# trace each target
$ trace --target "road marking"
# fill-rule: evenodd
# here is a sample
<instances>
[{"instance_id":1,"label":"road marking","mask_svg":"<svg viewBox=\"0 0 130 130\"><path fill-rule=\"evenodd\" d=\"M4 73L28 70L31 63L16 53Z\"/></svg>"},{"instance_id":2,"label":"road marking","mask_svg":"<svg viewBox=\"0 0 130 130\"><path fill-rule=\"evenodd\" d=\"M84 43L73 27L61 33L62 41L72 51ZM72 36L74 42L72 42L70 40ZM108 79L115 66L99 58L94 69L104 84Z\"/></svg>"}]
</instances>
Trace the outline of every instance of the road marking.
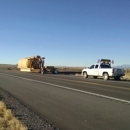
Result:
<instances>
[{"instance_id":1,"label":"road marking","mask_svg":"<svg viewBox=\"0 0 130 130\"><path fill-rule=\"evenodd\" d=\"M63 86L49 83L36 80L31 79L18 76L7 74L3 74L11 77L13 77L25 80L39 83L48 85L57 87L69 90L78 92L87 94L95 96L104 98L113 100L118 101L125 103L126 103L130 104L130 101L125 100L112 97L103 95L90 92L76 89Z\"/></svg>"},{"instance_id":2,"label":"road marking","mask_svg":"<svg viewBox=\"0 0 130 130\"><path fill-rule=\"evenodd\" d=\"M120 82L120 84L130 84L130 82L126 82L126 81L116 81L115 79L114 81L108 80L109 82L111 82L111 83L119 83ZM49 77L46 75L39 76L39 75L33 75L32 74L30 75L30 74L25 74L30 76L45 77L45 78L51 78L51 77ZM76 76L73 75L61 75L65 77L71 76L71 77L73 76L76 77ZM97 81L97 79L89 79L90 81ZM61 79L61 78L54 78L54 79L61 79L61 80L66 80L66 79ZM107 82L108 81L100 80L101 82ZM60 75L56 75L57 77L60 76ZM74 80L70 80L70 81L74 81ZM90 83L90 82L86 82L86 83ZM102 84L99 84L99 85L102 85ZM53 78L52 78L53 79ZM78 78L79 79L79 78ZM87 80L87 79L86 80ZM116 86L117 87L117 86Z\"/></svg>"},{"instance_id":3,"label":"road marking","mask_svg":"<svg viewBox=\"0 0 130 130\"><path fill-rule=\"evenodd\" d=\"M32 75L27 74L27 75L32 76L39 77L43 77L51 79L56 79L66 81L76 82L81 83L93 85L96 85L105 87L116 88L121 89L130 90L130 88L122 87L111 85L102 84L98 83L94 83L85 81L86 82L82 81L78 81L67 79L58 78L54 78L46 76ZM106 81L105 81L106 83L108 82Z\"/></svg>"}]
</instances>

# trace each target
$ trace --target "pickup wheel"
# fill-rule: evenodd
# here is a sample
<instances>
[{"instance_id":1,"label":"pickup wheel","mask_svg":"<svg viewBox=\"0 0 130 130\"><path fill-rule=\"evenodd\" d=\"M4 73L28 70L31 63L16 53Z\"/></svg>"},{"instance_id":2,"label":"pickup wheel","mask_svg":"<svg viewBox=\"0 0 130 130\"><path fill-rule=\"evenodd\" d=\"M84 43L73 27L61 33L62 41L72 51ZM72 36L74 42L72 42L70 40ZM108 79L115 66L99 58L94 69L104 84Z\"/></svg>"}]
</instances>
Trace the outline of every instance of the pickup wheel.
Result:
<instances>
[{"instance_id":1,"label":"pickup wheel","mask_svg":"<svg viewBox=\"0 0 130 130\"><path fill-rule=\"evenodd\" d=\"M88 78L87 72L83 72L83 76L84 78Z\"/></svg>"},{"instance_id":2,"label":"pickup wheel","mask_svg":"<svg viewBox=\"0 0 130 130\"><path fill-rule=\"evenodd\" d=\"M106 80L110 79L109 78L109 77L108 73L104 73L103 75L103 79Z\"/></svg>"},{"instance_id":3,"label":"pickup wheel","mask_svg":"<svg viewBox=\"0 0 130 130\"><path fill-rule=\"evenodd\" d=\"M98 76L94 76L92 77L96 79L97 77Z\"/></svg>"}]
</instances>

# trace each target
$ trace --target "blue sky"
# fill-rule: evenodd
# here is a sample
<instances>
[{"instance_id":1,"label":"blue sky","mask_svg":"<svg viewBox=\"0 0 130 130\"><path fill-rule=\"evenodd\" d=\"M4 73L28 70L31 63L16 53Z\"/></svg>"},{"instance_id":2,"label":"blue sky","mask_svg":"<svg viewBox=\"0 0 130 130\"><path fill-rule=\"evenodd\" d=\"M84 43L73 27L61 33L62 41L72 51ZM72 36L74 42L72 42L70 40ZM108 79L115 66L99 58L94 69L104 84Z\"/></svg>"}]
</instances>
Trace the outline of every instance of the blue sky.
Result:
<instances>
[{"instance_id":1,"label":"blue sky","mask_svg":"<svg viewBox=\"0 0 130 130\"><path fill-rule=\"evenodd\" d=\"M46 65L53 65L57 66L61 65L68 66L85 66L89 66L92 64L96 63L98 59L105 58L111 59L115 61L115 65L130 64L130 0L0 0L0 64L17 64L18 60L24 57L30 56L39 55L46 57L45 62Z\"/></svg>"}]
</instances>

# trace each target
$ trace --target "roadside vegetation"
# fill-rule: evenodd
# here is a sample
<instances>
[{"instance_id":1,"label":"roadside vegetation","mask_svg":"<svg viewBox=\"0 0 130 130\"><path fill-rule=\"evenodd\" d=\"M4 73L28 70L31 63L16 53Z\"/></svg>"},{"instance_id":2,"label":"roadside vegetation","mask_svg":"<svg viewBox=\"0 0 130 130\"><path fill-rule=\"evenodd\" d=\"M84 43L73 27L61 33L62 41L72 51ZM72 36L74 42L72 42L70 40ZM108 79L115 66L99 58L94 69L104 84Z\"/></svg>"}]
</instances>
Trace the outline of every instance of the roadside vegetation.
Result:
<instances>
[{"instance_id":1,"label":"roadside vegetation","mask_svg":"<svg viewBox=\"0 0 130 130\"><path fill-rule=\"evenodd\" d=\"M23 126L21 122L13 116L11 110L7 109L5 105L1 100L0 103L0 130L27 130L27 128Z\"/></svg>"},{"instance_id":2,"label":"roadside vegetation","mask_svg":"<svg viewBox=\"0 0 130 130\"><path fill-rule=\"evenodd\" d=\"M125 76L122 77L121 80L130 81L130 69L125 69Z\"/></svg>"},{"instance_id":3,"label":"roadside vegetation","mask_svg":"<svg viewBox=\"0 0 130 130\"><path fill-rule=\"evenodd\" d=\"M55 66L59 72L78 72L77 75L81 75L79 73L82 71L83 67L63 67ZM17 65L1 64L0 65L0 69L5 69L12 70L10 69L14 70L18 70L17 67ZM122 75L121 80L130 81L130 69L125 69L125 76L123 76Z\"/></svg>"},{"instance_id":4,"label":"roadside vegetation","mask_svg":"<svg viewBox=\"0 0 130 130\"><path fill-rule=\"evenodd\" d=\"M4 64L0 64L0 69L13 69L13 70L17 69L17 65Z\"/></svg>"}]
</instances>

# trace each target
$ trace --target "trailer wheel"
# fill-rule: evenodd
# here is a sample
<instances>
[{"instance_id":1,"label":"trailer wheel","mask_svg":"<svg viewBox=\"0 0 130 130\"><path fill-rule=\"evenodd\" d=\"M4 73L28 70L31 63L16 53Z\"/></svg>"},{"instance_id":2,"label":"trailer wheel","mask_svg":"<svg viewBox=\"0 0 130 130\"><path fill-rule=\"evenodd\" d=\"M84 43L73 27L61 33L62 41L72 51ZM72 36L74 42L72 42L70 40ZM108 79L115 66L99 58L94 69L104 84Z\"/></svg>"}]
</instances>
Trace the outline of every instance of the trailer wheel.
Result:
<instances>
[{"instance_id":1,"label":"trailer wheel","mask_svg":"<svg viewBox=\"0 0 130 130\"><path fill-rule=\"evenodd\" d=\"M110 79L109 78L109 77L108 73L104 73L103 75L103 79L106 80Z\"/></svg>"},{"instance_id":2,"label":"trailer wheel","mask_svg":"<svg viewBox=\"0 0 130 130\"><path fill-rule=\"evenodd\" d=\"M53 72L54 74L58 74L59 73L57 69L56 68Z\"/></svg>"}]
</instances>

